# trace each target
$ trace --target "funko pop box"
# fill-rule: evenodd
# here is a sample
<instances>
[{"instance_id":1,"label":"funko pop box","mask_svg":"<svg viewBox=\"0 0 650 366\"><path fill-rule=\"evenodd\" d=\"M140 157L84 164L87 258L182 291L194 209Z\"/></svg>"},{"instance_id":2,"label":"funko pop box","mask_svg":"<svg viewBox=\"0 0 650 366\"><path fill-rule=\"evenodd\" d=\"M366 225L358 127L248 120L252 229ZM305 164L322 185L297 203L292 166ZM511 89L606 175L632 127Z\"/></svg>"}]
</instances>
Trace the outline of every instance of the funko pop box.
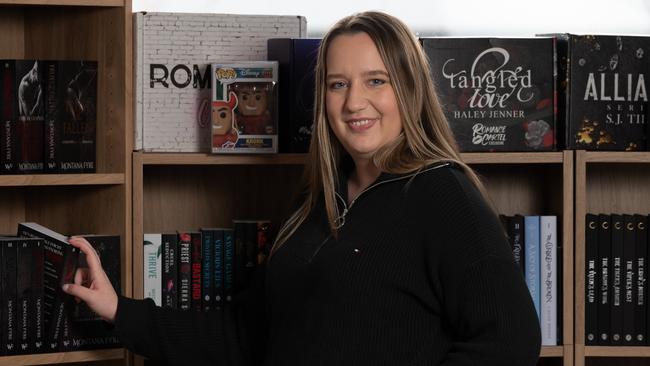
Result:
<instances>
[{"instance_id":1,"label":"funko pop box","mask_svg":"<svg viewBox=\"0 0 650 366\"><path fill-rule=\"evenodd\" d=\"M278 67L278 61L249 61L247 62L215 63L211 65L212 75L211 132L212 153L278 153L278 99L277 95Z\"/></svg>"}]
</instances>

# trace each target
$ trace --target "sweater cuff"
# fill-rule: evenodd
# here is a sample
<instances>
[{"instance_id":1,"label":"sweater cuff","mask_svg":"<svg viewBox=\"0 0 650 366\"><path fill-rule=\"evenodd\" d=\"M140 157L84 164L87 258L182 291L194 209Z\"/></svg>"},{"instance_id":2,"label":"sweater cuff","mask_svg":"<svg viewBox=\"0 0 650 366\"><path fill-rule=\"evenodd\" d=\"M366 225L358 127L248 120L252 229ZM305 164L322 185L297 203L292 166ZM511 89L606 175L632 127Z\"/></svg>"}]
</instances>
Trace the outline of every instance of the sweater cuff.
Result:
<instances>
[{"instance_id":1,"label":"sweater cuff","mask_svg":"<svg viewBox=\"0 0 650 366\"><path fill-rule=\"evenodd\" d=\"M151 299L137 300L125 297L120 295L118 298L118 304L115 317L114 329L119 338L125 343L131 343L127 340L138 338L137 335L142 329L146 329L147 317L147 309L150 305Z\"/></svg>"}]
</instances>

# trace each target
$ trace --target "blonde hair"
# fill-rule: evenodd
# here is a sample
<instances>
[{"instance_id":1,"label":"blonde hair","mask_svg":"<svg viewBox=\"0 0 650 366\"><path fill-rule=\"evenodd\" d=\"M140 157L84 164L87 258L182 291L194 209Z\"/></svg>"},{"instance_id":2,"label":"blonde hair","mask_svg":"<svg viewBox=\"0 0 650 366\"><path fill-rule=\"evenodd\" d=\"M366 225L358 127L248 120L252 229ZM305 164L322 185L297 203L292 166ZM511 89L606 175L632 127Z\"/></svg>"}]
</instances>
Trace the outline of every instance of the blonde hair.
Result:
<instances>
[{"instance_id":1,"label":"blonde hair","mask_svg":"<svg viewBox=\"0 0 650 366\"><path fill-rule=\"evenodd\" d=\"M490 202L485 188L474 171L461 160L457 145L438 101L430 74L429 62L418 41L405 24L398 19L382 12L369 11L348 16L337 22L322 39L318 55L315 76L314 128L303 179L304 189L303 194L304 200L299 207L288 219L280 230L271 252L272 255L296 230L305 220L314 207L322 192L331 233L336 237L337 233L335 222L340 213L336 200L335 191L339 161L346 153L329 126L326 111L326 86L327 67L326 62L328 49L333 39L343 34L367 33L373 41L391 78L391 83L398 103L403 129L399 137L377 151L373 157L374 164L383 172L400 174L414 172L436 162L452 161L459 165L486 199Z\"/></svg>"}]
</instances>

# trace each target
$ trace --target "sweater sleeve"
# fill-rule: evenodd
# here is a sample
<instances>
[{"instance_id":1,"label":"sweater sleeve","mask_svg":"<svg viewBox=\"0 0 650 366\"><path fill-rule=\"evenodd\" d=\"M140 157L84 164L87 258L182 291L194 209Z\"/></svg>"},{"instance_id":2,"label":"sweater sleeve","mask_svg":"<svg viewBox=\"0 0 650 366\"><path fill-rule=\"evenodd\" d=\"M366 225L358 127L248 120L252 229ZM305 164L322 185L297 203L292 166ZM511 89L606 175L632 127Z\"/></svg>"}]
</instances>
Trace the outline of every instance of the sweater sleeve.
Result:
<instances>
[{"instance_id":1,"label":"sweater sleeve","mask_svg":"<svg viewBox=\"0 0 650 366\"><path fill-rule=\"evenodd\" d=\"M184 311L156 306L151 299L137 300L124 297L119 297L115 323L115 332L126 348L135 353L168 365L218 365L239 366L258 365L262 363L266 350L267 326L264 296L264 269L260 268L255 274L252 284L245 290L235 295L232 302L218 310L206 312Z\"/></svg>"},{"instance_id":2,"label":"sweater sleeve","mask_svg":"<svg viewBox=\"0 0 650 366\"><path fill-rule=\"evenodd\" d=\"M515 262L508 242L497 216L490 208L479 192L463 172L457 169L450 169L438 175L440 179L436 183L441 189L435 192L432 204L438 208L436 218L440 225L435 233L426 234L428 243L438 243L430 248L429 259L436 262L435 272L431 273L432 283L436 283L445 319L451 330L451 342L449 350L441 365L448 366L475 365L524 366L535 365L539 356L541 337L538 317L521 271Z\"/></svg>"}]
</instances>

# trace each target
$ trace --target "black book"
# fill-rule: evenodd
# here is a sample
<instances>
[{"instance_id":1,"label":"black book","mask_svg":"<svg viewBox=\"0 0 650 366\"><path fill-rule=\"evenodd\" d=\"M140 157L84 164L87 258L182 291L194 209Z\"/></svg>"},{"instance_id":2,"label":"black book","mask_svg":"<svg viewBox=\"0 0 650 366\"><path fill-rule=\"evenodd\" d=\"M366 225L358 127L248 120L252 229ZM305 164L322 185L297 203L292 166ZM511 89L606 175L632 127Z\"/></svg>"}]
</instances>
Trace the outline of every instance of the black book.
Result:
<instances>
[{"instance_id":1,"label":"black book","mask_svg":"<svg viewBox=\"0 0 650 366\"><path fill-rule=\"evenodd\" d=\"M178 236L174 233L162 233L162 262L163 266L162 271L162 288L161 292L162 298L162 307L178 308L178 292L177 288L178 284L178 266L177 262L178 252Z\"/></svg>"},{"instance_id":2,"label":"black book","mask_svg":"<svg viewBox=\"0 0 650 366\"><path fill-rule=\"evenodd\" d=\"M624 232L624 225L623 216L618 214L611 214L611 255L610 302L611 312L610 316L611 328L611 345L622 345L623 317L623 277L624 275L623 266L624 242L623 244Z\"/></svg>"},{"instance_id":3,"label":"black book","mask_svg":"<svg viewBox=\"0 0 650 366\"><path fill-rule=\"evenodd\" d=\"M248 284L258 262L258 254L259 250L258 243L258 221L249 221L245 223L244 250L245 254L244 267L244 287L248 286Z\"/></svg>"},{"instance_id":4,"label":"black book","mask_svg":"<svg viewBox=\"0 0 650 366\"><path fill-rule=\"evenodd\" d=\"M96 171L96 128L97 106L97 61L54 61L48 65L48 97L54 97L55 101L49 100L47 121L45 129L46 141L46 160L49 172L55 167L62 173L92 173Z\"/></svg>"},{"instance_id":5,"label":"black book","mask_svg":"<svg viewBox=\"0 0 650 366\"><path fill-rule=\"evenodd\" d=\"M17 248L17 285L16 289L17 299L16 307L17 321L16 325L17 333L17 352L21 354L26 354L34 351L30 345L30 341L32 337L30 334L30 319L33 315L30 313L31 307L32 297L31 293L32 289L32 283L31 279L32 269L32 249L30 241L39 241L39 239L20 238L16 240Z\"/></svg>"},{"instance_id":6,"label":"black book","mask_svg":"<svg viewBox=\"0 0 650 366\"><path fill-rule=\"evenodd\" d=\"M212 309L214 296L213 273L214 255L214 249L213 230L202 227L201 232L202 243L201 248L201 311L209 311Z\"/></svg>"},{"instance_id":7,"label":"black book","mask_svg":"<svg viewBox=\"0 0 650 366\"><path fill-rule=\"evenodd\" d=\"M19 239L15 238L0 238L0 242L2 253L2 279L1 283L2 289L2 308L0 312L1 318L2 344L4 345L3 354L8 355L13 355L18 353L17 304L17 248Z\"/></svg>"},{"instance_id":8,"label":"black book","mask_svg":"<svg viewBox=\"0 0 650 366\"><path fill-rule=\"evenodd\" d=\"M277 39L269 39L267 43L267 59L279 62L279 117L279 151L283 153L306 153L309 149L313 127L313 110L316 60L321 39L301 39L279 38Z\"/></svg>"},{"instance_id":9,"label":"black book","mask_svg":"<svg viewBox=\"0 0 650 366\"><path fill-rule=\"evenodd\" d=\"M598 345L597 330L597 319L599 289L598 236L598 230L599 222L598 215L591 214L587 214L585 222L586 231L585 232L585 322L585 345Z\"/></svg>"},{"instance_id":10,"label":"black book","mask_svg":"<svg viewBox=\"0 0 650 366\"><path fill-rule=\"evenodd\" d=\"M44 348L45 334L44 305L44 300L45 253L42 239L26 239L30 245L32 262L31 271L31 299L29 312L30 314L29 331L31 348L34 353L42 352Z\"/></svg>"},{"instance_id":11,"label":"black book","mask_svg":"<svg viewBox=\"0 0 650 366\"><path fill-rule=\"evenodd\" d=\"M220 309L223 305L226 299L225 287L226 267L225 263L226 259L224 240L224 231L229 229L214 229L213 231L214 252L213 263L214 291L214 300L213 304L215 309ZM229 265L228 267L229 273L230 289L232 286L232 255L233 251L232 244L232 235L230 232L229 239L230 244L229 253Z\"/></svg>"},{"instance_id":12,"label":"black book","mask_svg":"<svg viewBox=\"0 0 650 366\"><path fill-rule=\"evenodd\" d=\"M636 292L635 288L636 280L636 257L635 248L636 244L635 239L635 223L632 215L624 215L623 256L622 266L623 268L623 294L622 298L623 306L623 326L622 339L623 345L630 346L635 344L634 338L635 330L635 302Z\"/></svg>"},{"instance_id":13,"label":"black book","mask_svg":"<svg viewBox=\"0 0 650 366\"><path fill-rule=\"evenodd\" d=\"M191 308L196 311L202 311L202 238L200 232L192 232L191 235L191 298Z\"/></svg>"},{"instance_id":14,"label":"black book","mask_svg":"<svg viewBox=\"0 0 650 366\"><path fill-rule=\"evenodd\" d=\"M520 267L524 274L524 258L525 260L524 251L525 246L524 243L524 217L521 215L516 215L510 218L508 228L508 234L510 238L513 253L515 261Z\"/></svg>"},{"instance_id":15,"label":"black book","mask_svg":"<svg viewBox=\"0 0 650 366\"><path fill-rule=\"evenodd\" d=\"M636 268L637 273L636 278L635 307L634 305L635 312L634 316L635 322L635 345L646 345L647 339L647 329L646 318L647 320L646 308L647 304L646 299L647 293L645 284L647 279L646 269L647 257L647 238L648 232L647 228L648 222L648 217L636 214L634 218L636 232L635 235L635 246Z\"/></svg>"},{"instance_id":16,"label":"black book","mask_svg":"<svg viewBox=\"0 0 650 366\"><path fill-rule=\"evenodd\" d=\"M17 172L16 143L16 126L15 119L17 114L16 95L17 91L16 86L14 81L16 72L15 67L15 60L2 60L2 64L0 70L0 103L2 107L0 110L2 121L0 137L0 172L3 174L11 174Z\"/></svg>"},{"instance_id":17,"label":"black book","mask_svg":"<svg viewBox=\"0 0 650 366\"><path fill-rule=\"evenodd\" d=\"M234 230L230 229L223 229L223 258L224 274L223 278L224 288L223 290L225 302L231 302L235 290L236 276L235 268L237 264L237 255L235 247Z\"/></svg>"},{"instance_id":18,"label":"black book","mask_svg":"<svg viewBox=\"0 0 650 366\"><path fill-rule=\"evenodd\" d=\"M599 269L600 276L598 283L600 286L598 308L597 306L598 326L598 345L611 345L611 325L610 321L611 303L610 286L611 256L611 219L609 215L599 214L598 247Z\"/></svg>"},{"instance_id":19,"label":"black book","mask_svg":"<svg viewBox=\"0 0 650 366\"><path fill-rule=\"evenodd\" d=\"M564 99L568 101L559 112L565 122L566 130L566 147L570 149L601 150L646 150L646 118L648 111L648 98L644 76L650 72L650 65L642 53L650 48L650 37L556 34L558 45L558 59L566 61L565 74L558 77L565 80L567 87L560 90L559 99Z\"/></svg>"},{"instance_id":20,"label":"black book","mask_svg":"<svg viewBox=\"0 0 650 366\"><path fill-rule=\"evenodd\" d=\"M45 351L53 352L58 351L66 309L72 308L73 304L72 297L64 293L61 287L65 284L73 282L78 262L79 250L68 243L68 237L35 223L20 223L18 229L18 235L23 237L42 238L45 252L44 263L44 315L46 332L45 337Z\"/></svg>"},{"instance_id":21,"label":"black book","mask_svg":"<svg viewBox=\"0 0 650 366\"><path fill-rule=\"evenodd\" d=\"M92 311L84 302L76 303L66 313L63 341L59 351L71 351L121 347L121 344L110 326L105 323L98 314ZM119 235L82 235L95 250L101 261L103 269L117 294L121 294L121 241ZM88 268L85 254L81 253L78 260L78 268Z\"/></svg>"},{"instance_id":22,"label":"black book","mask_svg":"<svg viewBox=\"0 0 650 366\"><path fill-rule=\"evenodd\" d=\"M250 259L247 254L248 229L247 231L246 221L233 221L234 229L234 240L233 267L234 277L233 291L236 292L242 289L244 286L246 275L246 271L247 263Z\"/></svg>"},{"instance_id":23,"label":"black book","mask_svg":"<svg viewBox=\"0 0 650 366\"><path fill-rule=\"evenodd\" d=\"M179 252L178 259L178 307L182 310L189 310L191 306L191 272L192 274L191 265L192 264L191 257L191 235L186 232L178 232L178 248Z\"/></svg>"}]
</instances>

